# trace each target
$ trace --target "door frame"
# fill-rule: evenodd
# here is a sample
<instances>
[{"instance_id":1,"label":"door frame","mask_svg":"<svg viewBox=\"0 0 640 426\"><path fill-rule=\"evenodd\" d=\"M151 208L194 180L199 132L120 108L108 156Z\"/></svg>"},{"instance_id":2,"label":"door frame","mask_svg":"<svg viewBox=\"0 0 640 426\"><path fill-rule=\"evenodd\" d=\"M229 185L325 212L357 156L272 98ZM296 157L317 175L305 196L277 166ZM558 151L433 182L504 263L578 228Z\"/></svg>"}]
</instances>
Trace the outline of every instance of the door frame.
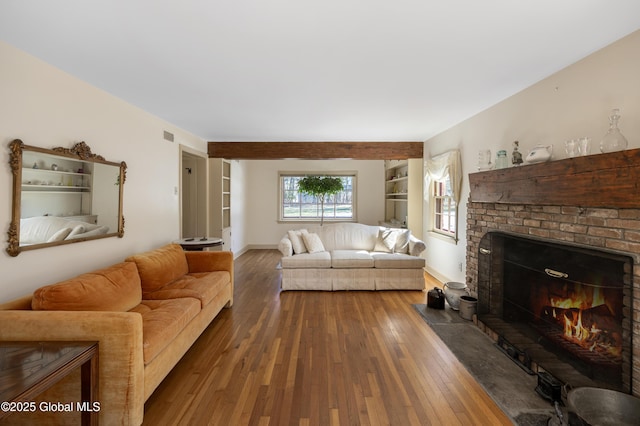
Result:
<instances>
[{"instance_id":1,"label":"door frame","mask_svg":"<svg viewBox=\"0 0 640 426\"><path fill-rule=\"evenodd\" d=\"M209 236L209 225L208 221L209 213L209 180L208 157L207 153L201 152L189 147L180 144L180 159L179 163L180 195L179 200L180 216L180 238L197 236L185 236L183 227L185 215L189 213L184 211L185 181L184 183L183 174L185 159L196 161L196 166L194 171L196 174L195 178L197 186L196 195L196 207L197 233L205 233L202 235L196 235L201 237Z\"/></svg>"}]
</instances>

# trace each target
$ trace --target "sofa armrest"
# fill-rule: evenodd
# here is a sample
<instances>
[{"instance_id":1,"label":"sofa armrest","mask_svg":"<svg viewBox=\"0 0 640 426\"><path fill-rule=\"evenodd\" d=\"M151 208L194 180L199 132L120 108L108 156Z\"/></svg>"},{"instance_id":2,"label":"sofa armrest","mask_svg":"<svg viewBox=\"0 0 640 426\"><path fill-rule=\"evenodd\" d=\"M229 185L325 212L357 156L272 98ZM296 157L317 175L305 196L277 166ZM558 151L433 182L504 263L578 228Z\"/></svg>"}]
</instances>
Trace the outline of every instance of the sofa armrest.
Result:
<instances>
[{"instance_id":1,"label":"sofa armrest","mask_svg":"<svg viewBox=\"0 0 640 426\"><path fill-rule=\"evenodd\" d=\"M293 249L292 244L289 238L287 237L283 237L280 241L278 245L278 249L282 254L285 257L292 256L293 254Z\"/></svg>"},{"instance_id":2,"label":"sofa armrest","mask_svg":"<svg viewBox=\"0 0 640 426\"><path fill-rule=\"evenodd\" d=\"M231 307L233 304L234 282L234 262L233 253L229 251L184 251L187 261L190 274L191 273L205 272L222 271L228 271L230 276L231 294L231 298L225 307Z\"/></svg>"},{"instance_id":3,"label":"sofa armrest","mask_svg":"<svg viewBox=\"0 0 640 426\"><path fill-rule=\"evenodd\" d=\"M55 311L1 310L0 315L0 324L12 324L20 326L0 327L0 341L97 341L99 345L99 380L100 424L141 424L144 412L144 374L142 326L142 318L140 314L131 312L81 311ZM49 390L47 396L53 401L72 401L69 395L75 395L81 384L77 383L63 381Z\"/></svg>"},{"instance_id":4,"label":"sofa armrest","mask_svg":"<svg viewBox=\"0 0 640 426\"><path fill-rule=\"evenodd\" d=\"M190 274L191 273L205 272L222 271L229 271L233 279L233 253L229 251L184 251L187 261Z\"/></svg>"},{"instance_id":5,"label":"sofa armrest","mask_svg":"<svg viewBox=\"0 0 640 426\"><path fill-rule=\"evenodd\" d=\"M426 244L421 240L412 235L410 236L409 245L409 254L413 256L420 256L421 253L425 250L426 250Z\"/></svg>"}]
</instances>

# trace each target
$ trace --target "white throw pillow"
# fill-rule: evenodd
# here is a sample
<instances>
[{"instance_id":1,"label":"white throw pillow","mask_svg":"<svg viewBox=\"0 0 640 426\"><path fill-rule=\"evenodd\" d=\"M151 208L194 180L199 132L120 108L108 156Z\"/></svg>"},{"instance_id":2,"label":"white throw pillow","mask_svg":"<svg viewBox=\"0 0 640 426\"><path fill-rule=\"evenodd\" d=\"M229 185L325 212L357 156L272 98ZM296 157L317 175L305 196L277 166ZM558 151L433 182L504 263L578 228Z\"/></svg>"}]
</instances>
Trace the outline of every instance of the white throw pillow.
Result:
<instances>
[{"instance_id":1,"label":"white throw pillow","mask_svg":"<svg viewBox=\"0 0 640 426\"><path fill-rule=\"evenodd\" d=\"M397 231L397 235L396 242L394 248L394 253L400 253L407 254L409 250L409 246L410 236L411 235L410 230L406 229L407 230L401 230Z\"/></svg>"},{"instance_id":2,"label":"white throw pillow","mask_svg":"<svg viewBox=\"0 0 640 426\"><path fill-rule=\"evenodd\" d=\"M397 237L397 233L390 229L380 229L377 237L376 244L374 248L374 252L383 252L392 253L394 249L396 243Z\"/></svg>"},{"instance_id":3,"label":"white throw pillow","mask_svg":"<svg viewBox=\"0 0 640 426\"><path fill-rule=\"evenodd\" d=\"M314 233L307 233L302 233L302 238L307 249L309 253L323 252L325 249L321 240L318 234Z\"/></svg>"},{"instance_id":4,"label":"white throw pillow","mask_svg":"<svg viewBox=\"0 0 640 426\"><path fill-rule=\"evenodd\" d=\"M83 238L89 237L106 234L108 232L109 228L108 226L99 226L89 231L79 234L73 235L75 236L68 238L70 239Z\"/></svg>"},{"instance_id":5,"label":"white throw pillow","mask_svg":"<svg viewBox=\"0 0 640 426\"><path fill-rule=\"evenodd\" d=\"M48 243L53 242L63 241L71 232L71 228L62 228L51 236L47 241Z\"/></svg>"},{"instance_id":6,"label":"white throw pillow","mask_svg":"<svg viewBox=\"0 0 640 426\"><path fill-rule=\"evenodd\" d=\"M71 232L68 236L67 238L70 239L74 238L75 236L86 232L85 226L83 225L78 225L74 227Z\"/></svg>"},{"instance_id":7,"label":"white throw pillow","mask_svg":"<svg viewBox=\"0 0 640 426\"><path fill-rule=\"evenodd\" d=\"M307 229L302 229L298 230L288 230L288 236L292 244L294 254L299 254L307 252L307 249L303 240L302 239L302 235L308 233Z\"/></svg>"}]
</instances>

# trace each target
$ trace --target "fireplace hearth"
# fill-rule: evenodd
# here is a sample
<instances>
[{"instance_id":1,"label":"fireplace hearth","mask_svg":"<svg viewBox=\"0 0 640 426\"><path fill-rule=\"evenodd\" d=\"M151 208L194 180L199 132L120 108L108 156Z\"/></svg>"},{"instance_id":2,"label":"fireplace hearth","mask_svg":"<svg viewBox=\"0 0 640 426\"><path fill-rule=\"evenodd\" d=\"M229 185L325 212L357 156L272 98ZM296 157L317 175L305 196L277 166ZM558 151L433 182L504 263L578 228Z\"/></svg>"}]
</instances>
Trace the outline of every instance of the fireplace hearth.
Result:
<instances>
[{"instance_id":1,"label":"fireplace hearth","mask_svg":"<svg viewBox=\"0 0 640 426\"><path fill-rule=\"evenodd\" d=\"M533 371L546 371L562 382L574 386L594 386L629 392L631 383L631 341L629 309L624 309L624 301L631 297L631 257L603 251L545 241L490 231L481 241L479 288L478 320L497 334L500 346L526 369Z\"/></svg>"}]
</instances>

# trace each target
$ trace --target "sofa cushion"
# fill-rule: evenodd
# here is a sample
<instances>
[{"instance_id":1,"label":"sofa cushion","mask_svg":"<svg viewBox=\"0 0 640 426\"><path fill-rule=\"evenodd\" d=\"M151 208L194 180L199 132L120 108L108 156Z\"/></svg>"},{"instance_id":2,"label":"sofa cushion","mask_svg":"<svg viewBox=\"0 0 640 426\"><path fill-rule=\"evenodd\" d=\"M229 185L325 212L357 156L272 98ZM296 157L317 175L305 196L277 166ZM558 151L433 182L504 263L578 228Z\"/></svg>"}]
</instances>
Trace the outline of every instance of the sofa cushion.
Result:
<instances>
[{"instance_id":1,"label":"sofa cushion","mask_svg":"<svg viewBox=\"0 0 640 426\"><path fill-rule=\"evenodd\" d=\"M419 257L411 256L407 254L395 253L376 253L371 254L374 261L374 267L381 269L406 269L423 268L425 265L425 259Z\"/></svg>"},{"instance_id":2,"label":"sofa cushion","mask_svg":"<svg viewBox=\"0 0 640 426\"><path fill-rule=\"evenodd\" d=\"M144 292L154 291L161 288L188 273L188 264L183 250L179 244L168 244L166 246L147 252L130 256L126 260L136 263L140 275L142 288Z\"/></svg>"},{"instance_id":3,"label":"sofa cushion","mask_svg":"<svg viewBox=\"0 0 640 426\"><path fill-rule=\"evenodd\" d=\"M32 310L100 311L128 311L140 303L142 294L140 279L136 265L130 262L122 262L106 268L83 274L71 279L37 289L33 294L32 305Z\"/></svg>"},{"instance_id":4,"label":"sofa cushion","mask_svg":"<svg viewBox=\"0 0 640 426\"><path fill-rule=\"evenodd\" d=\"M370 268L374 267L374 262L373 258L369 252L365 250L335 250L331 252L331 264L333 268Z\"/></svg>"},{"instance_id":5,"label":"sofa cushion","mask_svg":"<svg viewBox=\"0 0 640 426\"><path fill-rule=\"evenodd\" d=\"M308 252L311 253L323 252L325 249L323 244L318 234L314 233L305 233L301 235Z\"/></svg>"},{"instance_id":6,"label":"sofa cushion","mask_svg":"<svg viewBox=\"0 0 640 426\"><path fill-rule=\"evenodd\" d=\"M296 254L301 254L307 252L307 249L302 237L308 232L307 229L302 229L298 230L288 230L287 234L292 245L293 251Z\"/></svg>"},{"instance_id":7,"label":"sofa cushion","mask_svg":"<svg viewBox=\"0 0 640 426\"><path fill-rule=\"evenodd\" d=\"M375 245L379 227L355 223L331 223L317 228L315 232L319 234L326 250L328 251L337 250L366 250L371 251ZM314 232L310 227L309 232Z\"/></svg>"},{"instance_id":8,"label":"sofa cushion","mask_svg":"<svg viewBox=\"0 0 640 426\"><path fill-rule=\"evenodd\" d=\"M143 358L145 366L151 362L164 348L168 346L187 325L201 310L199 300L192 298L181 298L177 299L157 300L144 300L130 311L142 314L143 328Z\"/></svg>"},{"instance_id":9,"label":"sofa cushion","mask_svg":"<svg viewBox=\"0 0 640 426\"><path fill-rule=\"evenodd\" d=\"M228 271L217 271L211 272L191 273L179 278L158 290L143 293L144 300L160 300L190 297L200 300L202 308L210 303L220 291L229 285L231 277Z\"/></svg>"},{"instance_id":10,"label":"sofa cushion","mask_svg":"<svg viewBox=\"0 0 640 426\"><path fill-rule=\"evenodd\" d=\"M323 251L324 252L312 253L307 253L281 258L281 264L283 268L290 268L294 269L299 268L331 268L331 256L329 252Z\"/></svg>"}]
</instances>

